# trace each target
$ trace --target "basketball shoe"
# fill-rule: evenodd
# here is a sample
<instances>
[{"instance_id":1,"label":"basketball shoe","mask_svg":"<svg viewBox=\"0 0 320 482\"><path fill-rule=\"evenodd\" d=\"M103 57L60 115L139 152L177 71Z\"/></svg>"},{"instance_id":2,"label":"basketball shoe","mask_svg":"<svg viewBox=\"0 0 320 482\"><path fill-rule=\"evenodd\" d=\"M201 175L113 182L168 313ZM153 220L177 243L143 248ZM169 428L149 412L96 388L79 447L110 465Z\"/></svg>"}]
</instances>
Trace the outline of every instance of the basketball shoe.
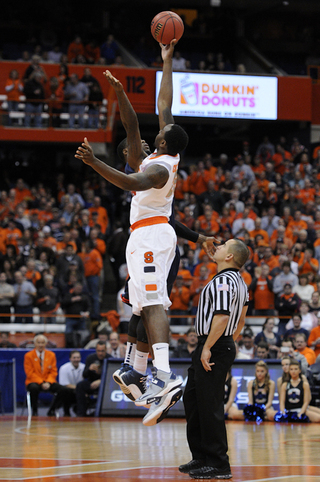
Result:
<instances>
[{"instance_id":1,"label":"basketball shoe","mask_svg":"<svg viewBox=\"0 0 320 482\"><path fill-rule=\"evenodd\" d=\"M162 421L166 416L170 408L178 402L182 395L182 391L179 387L174 389L162 397L158 400L152 403L150 408L148 412L143 419L142 423L146 426L152 426Z\"/></svg>"},{"instance_id":2,"label":"basketball shoe","mask_svg":"<svg viewBox=\"0 0 320 482\"><path fill-rule=\"evenodd\" d=\"M135 404L138 406L146 406L151 404L156 401L159 401L159 399L175 388L179 387L182 383L182 380L176 377L176 376L172 371L168 373L154 367L151 369L153 377L151 381L147 390L140 397L135 400Z\"/></svg>"},{"instance_id":3,"label":"basketball shoe","mask_svg":"<svg viewBox=\"0 0 320 482\"><path fill-rule=\"evenodd\" d=\"M134 401L145 393L147 389L147 376L144 376L136 371L130 366L130 367L121 372L122 368L118 370L113 374L113 378L119 385L124 394L131 400Z\"/></svg>"}]
</instances>

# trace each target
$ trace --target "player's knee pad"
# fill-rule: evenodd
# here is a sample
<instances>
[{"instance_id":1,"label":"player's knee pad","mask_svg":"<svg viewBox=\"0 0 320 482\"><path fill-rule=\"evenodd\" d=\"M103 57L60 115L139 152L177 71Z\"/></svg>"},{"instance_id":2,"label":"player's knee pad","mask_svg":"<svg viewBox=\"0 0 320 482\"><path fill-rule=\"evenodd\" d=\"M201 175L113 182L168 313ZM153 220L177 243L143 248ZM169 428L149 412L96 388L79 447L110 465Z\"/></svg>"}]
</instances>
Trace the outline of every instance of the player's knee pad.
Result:
<instances>
[{"instance_id":1,"label":"player's knee pad","mask_svg":"<svg viewBox=\"0 0 320 482\"><path fill-rule=\"evenodd\" d=\"M147 335L142 319L141 320L138 325L137 330L137 340L144 343L148 344L148 339Z\"/></svg>"},{"instance_id":2,"label":"player's knee pad","mask_svg":"<svg viewBox=\"0 0 320 482\"><path fill-rule=\"evenodd\" d=\"M134 338L137 338L137 330L140 319L141 319L140 316L136 315L133 314L129 322L128 329L128 335Z\"/></svg>"}]
</instances>

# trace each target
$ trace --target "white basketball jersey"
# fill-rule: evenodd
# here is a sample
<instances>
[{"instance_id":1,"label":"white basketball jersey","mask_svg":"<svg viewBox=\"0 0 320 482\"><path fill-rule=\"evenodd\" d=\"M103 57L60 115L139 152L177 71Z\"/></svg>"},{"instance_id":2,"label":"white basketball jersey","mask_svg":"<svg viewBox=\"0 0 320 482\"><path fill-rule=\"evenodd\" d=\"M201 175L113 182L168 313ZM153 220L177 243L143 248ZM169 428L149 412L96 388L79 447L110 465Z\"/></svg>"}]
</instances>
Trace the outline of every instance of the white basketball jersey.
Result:
<instances>
[{"instance_id":1,"label":"white basketball jersey","mask_svg":"<svg viewBox=\"0 0 320 482\"><path fill-rule=\"evenodd\" d=\"M155 164L163 166L169 171L169 177L165 185L160 189L151 188L149 190L132 193L133 195L131 203L130 216L130 223L131 225L140 220L157 216L165 216L169 221L172 209L172 204L177 178L178 166L180 159L180 155L173 156L165 154L157 156L156 151L144 159L139 168L139 172L143 172L150 166Z\"/></svg>"}]
</instances>

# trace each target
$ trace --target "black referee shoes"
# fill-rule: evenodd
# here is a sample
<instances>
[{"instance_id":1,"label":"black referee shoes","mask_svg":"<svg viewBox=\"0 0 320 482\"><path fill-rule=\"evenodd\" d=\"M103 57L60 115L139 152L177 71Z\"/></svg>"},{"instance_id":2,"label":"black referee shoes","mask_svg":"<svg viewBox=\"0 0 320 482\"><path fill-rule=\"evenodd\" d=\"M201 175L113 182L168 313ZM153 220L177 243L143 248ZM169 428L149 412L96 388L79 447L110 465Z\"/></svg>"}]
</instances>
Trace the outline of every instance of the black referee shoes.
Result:
<instances>
[{"instance_id":1,"label":"black referee shoes","mask_svg":"<svg viewBox=\"0 0 320 482\"><path fill-rule=\"evenodd\" d=\"M189 471L189 476L194 479L228 479L232 478L232 474L231 473L230 468L224 469L217 468L209 466L202 466L202 467L192 470Z\"/></svg>"},{"instance_id":2,"label":"black referee shoes","mask_svg":"<svg viewBox=\"0 0 320 482\"><path fill-rule=\"evenodd\" d=\"M186 464L179 466L179 471L183 473L189 474L191 470L194 470L199 469L204 466L204 461L194 459L192 460Z\"/></svg>"}]
</instances>

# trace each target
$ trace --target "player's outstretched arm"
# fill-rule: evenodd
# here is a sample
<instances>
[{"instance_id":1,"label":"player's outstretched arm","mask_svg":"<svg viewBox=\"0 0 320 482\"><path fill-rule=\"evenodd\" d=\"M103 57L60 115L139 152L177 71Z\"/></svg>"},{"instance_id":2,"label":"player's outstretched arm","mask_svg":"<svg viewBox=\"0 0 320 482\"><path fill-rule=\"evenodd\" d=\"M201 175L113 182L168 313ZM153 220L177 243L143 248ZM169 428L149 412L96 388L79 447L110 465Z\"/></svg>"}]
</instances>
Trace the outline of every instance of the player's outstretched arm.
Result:
<instances>
[{"instance_id":1,"label":"player's outstretched arm","mask_svg":"<svg viewBox=\"0 0 320 482\"><path fill-rule=\"evenodd\" d=\"M120 188L127 191L144 191L153 188L160 189L165 185L169 177L169 172L165 167L156 164L152 165L142 173L137 173L129 175L129 176L109 166L94 156L93 150L86 137L83 142L78 148L75 155L76 158L81 160L86 164L90 166L103 177L110 182Z\"/></svg>"},{"instance_id":2,"label":"player's outstretched arm","mask_svg":"<svg viewBox=\"0 0 320 482\"><path fill-rule=\"evenodd\" d=\"M177 42L174 38L170 43L170 45L166 45L160 44L161 48L161 53L163 61L163 73L158 98L159 124L160 130L164 128L166 124L173 124L174 120L171 111L173 95L172 70L172 60L174 48Z\"/></svg>"},{"instance_id":3,"label":"player's outstretched arm","mask_svg":"<svg viewBox=\"0 0 320 482\"><path fill-rule=\"evenodd\" d=\"M198 233L192 230L182 223L175 221L175 229L177 236L192 242L201 244L205 251L211 255L213 255L215 251L214 243L220 244L220 242L217 238L213 237L209 237Z\"/></svg>"},{"instance_id":4,"label":"player's outstretched arm","mask_svg":"<svg viewBox=\"0 0 320 482\"><path fill-rule=\"evenodd\" d=\"M116 93L118 101L121 121L126 131L128 148L127 161L131 168L136 172L137 172L144 157L146 157L142 148L141 138L137 116L123 88L122 83L111 74L107 69L103 74L109 83L114 89Z\"/></svg>"}]
</instances>

